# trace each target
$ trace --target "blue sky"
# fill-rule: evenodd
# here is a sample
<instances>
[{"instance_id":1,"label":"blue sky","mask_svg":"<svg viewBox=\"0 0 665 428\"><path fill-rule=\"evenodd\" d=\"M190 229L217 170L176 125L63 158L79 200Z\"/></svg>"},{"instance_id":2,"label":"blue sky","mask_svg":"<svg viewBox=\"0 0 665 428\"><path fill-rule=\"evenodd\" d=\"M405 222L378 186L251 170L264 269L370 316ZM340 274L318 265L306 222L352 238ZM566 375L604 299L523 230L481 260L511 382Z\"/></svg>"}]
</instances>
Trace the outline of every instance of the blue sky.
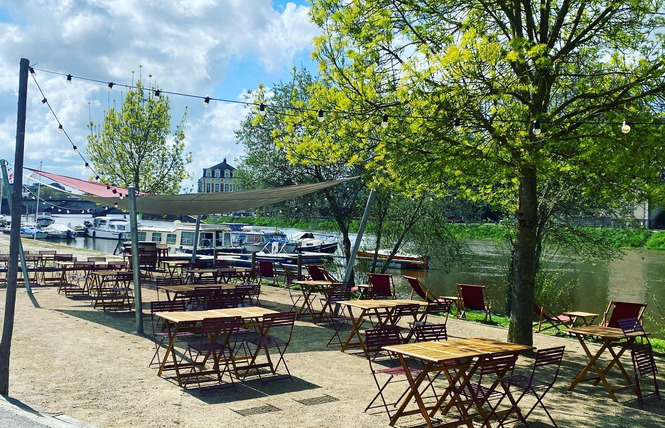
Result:
<instances>
[{"instance_id":1,"label":"blue sky","mask_svg":"<svg viewBox=\"0 0 665 428\"><path fill-rule=\"evenodd\" d=\"M0 5L0 157L14 163L19 59L26 57L37 70L35 77L59 120L84 156L90 118L97 123L102 121L104 112L114 100L121 102L124 88L114 89L109 95L104 84L75 79L72 85L65 85L65 78L39 69L110 82L129 84L141 69L144 81L149 73L163 90L239 101L245 91L256 89L260 83L269 87L276 82L289 80L292 67L304 65L314 71L310 58L313 37L318 34L318 28L309 21L309 6L306 0L177 0L150 2L135 0L3 0ZM171 96L172 117L177 122L188 105L187 148L194 155L189 170L196 178L184 185L191 189L204 167L214 165L226 157L232 164L242 153L242 147L237 145L233 134L244 114L243 106L213 101L207 110L195 98ZM58 132L58 122L41 102L42 96L31 78L28 87L28 104L24 166L35 168L42 162L45 171L82 178L90 178L83 162L64 135Z\"/></svg>"}]
</instances>

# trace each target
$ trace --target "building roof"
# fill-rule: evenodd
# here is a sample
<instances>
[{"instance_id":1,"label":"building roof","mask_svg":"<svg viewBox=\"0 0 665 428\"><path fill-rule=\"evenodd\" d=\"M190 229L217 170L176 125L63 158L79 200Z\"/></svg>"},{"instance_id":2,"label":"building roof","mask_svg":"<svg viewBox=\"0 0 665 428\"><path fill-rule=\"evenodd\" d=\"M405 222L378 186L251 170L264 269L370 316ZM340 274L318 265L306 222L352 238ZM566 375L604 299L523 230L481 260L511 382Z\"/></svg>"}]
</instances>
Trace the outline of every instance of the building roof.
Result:
<instances>
[{"instance_id":1,"label":"building roof","mask_svg":"<svg viewBox=\"0 0 665 428\"><path fill-rule=\"evenodd\" d=\"M232 171L236 168L232 166L227 163L226 158L225 157L222 162L208 168L204 168L204 170L209 170L207 169L213 170L218 169L223 170L228 169Z\"/></svg>"}]
</instances>

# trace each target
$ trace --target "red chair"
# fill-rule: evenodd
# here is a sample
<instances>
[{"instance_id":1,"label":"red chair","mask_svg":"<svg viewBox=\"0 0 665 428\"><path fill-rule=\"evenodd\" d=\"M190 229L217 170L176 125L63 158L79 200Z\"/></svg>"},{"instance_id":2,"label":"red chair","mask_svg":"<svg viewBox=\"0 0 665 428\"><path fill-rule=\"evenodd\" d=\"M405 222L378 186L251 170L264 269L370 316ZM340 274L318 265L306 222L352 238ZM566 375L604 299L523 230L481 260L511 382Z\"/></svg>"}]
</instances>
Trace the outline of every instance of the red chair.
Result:
<instances>
[{"instance_id":1,"label":"red chair","mask_svg":"<svg viewBox=\"0 0 665 428\"><path fill-rule=\"evenodd\" d=\"M274 269L273 262L266 260L258 260L259 268L258 274L259 278L259 281L264 278L268 278L272 281L272 285L277 285L277 274Z\"/></svg>"},{"instance_id":2,"label":"red chair","mask_svg":"<svg viewBox=\"0 0 665 428\"><path fill-rule=\"evenodd\" d=\"M375 273L371 273L367 275L371 286L367 296L371 299L396 299L395 288L392 275L388 274Z\"/></svg>"},{"instance_id":3,"label":"red chair","mask_svg":"<svg viewBox=\"0 0 665 428\"><path fill-rule=\"evenodd\" d=\"M539 332L554 328L559 331L563 328L572 327L575 319L570 316L562 314L558 315L553 315L551 311L548 310L544 304L535 302L533 308L534 313L539 317L537 325L537 332ZM545 327L544 323L550 323Z\"/></svg>"},{"instance_id":4,"label":"red chair","mask_svg":"<svg viewBox=\"0 0 665 428\"><path fill-rule=\"evenodd\" d=\"M334 276L321 265L306 265L307 270L311 280L322 281L339 282Z\"/></svg>"},{"instance_id":5,"label":"red chair","mask_svg":"<svg viewBox=\"0 0 665 428\"><path fill-rule=\"evenodd\" d=\"M458 318L464 318L467 310L480 311L485 313L484 321L491 320L491 308L488 296L487 297L485 286L469 284L462 284L458 283L458 303L460 306L458 313Z\"/></svg>"},{"instance_id":6,"label":"red chair","mask_svg":"<svg viewBox=\"0 0 665 428\"><path fill-rule=\"evenodd\" d=\"M645 303L639 303L616 301L610 301L608 307L604 313L603 318L600 325L606 327L621 328L618 321L624 319L635 318L641 321L643 315L647 304Z\"/></svg>"}]
</instances>

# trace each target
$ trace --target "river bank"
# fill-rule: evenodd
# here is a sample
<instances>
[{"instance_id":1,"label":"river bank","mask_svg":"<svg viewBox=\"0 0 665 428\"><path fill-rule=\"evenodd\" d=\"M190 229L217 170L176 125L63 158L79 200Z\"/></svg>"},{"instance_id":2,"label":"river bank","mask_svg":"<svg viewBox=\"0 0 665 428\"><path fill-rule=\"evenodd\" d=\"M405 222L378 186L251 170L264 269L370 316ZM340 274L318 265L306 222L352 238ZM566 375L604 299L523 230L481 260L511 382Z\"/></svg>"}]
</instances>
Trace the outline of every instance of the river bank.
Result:
<instances>
[{"instance_id":1,"label":"river bank","mask_svg":"<svg viewBox=\"0 0 665 428\"><path fill-rule=\"evenodd\" d=\"M179 426L216 427L221 424L242 427L319 426L388 427L388 421L384 411L377 409L364 413L364 409L376 391L367 360L358 352L341 353L338 346L326 344L332 333L330 328L305 321L297 321L286 356L294 381L282 380L263 384L257 380L238 382L236 387L204 393L180 388L173 380L158 377L156 368L147 366L155 349L151 337L134 334L136 318L134 312L110 314L91 307L88 301L66 298L53 287L35 287L37 308L20 289L17 297L15 323L10 366L10 396L29 404L60 412L98 427L174 427ZM665 408L660 401L650 400L638 407L634 395L627 391L620 393L618 403L611 400L600 385L583 384L571 392L566 388L588 360L576 339L534 334L534 345L540 348L565 345L566 352L559 380L544 401L560 426L611 427L660 427L665 416ZM506 340L506 329L451 318L447 322L450 337L483 337ZM287 291L278 287L263 286L261 296L262 305L277 310L287 310L291 303ZM150 333L150 322L146 302L156 299L154 284L146 283L142 290L144 305L144 330ZM539 409L529 418L533 426L548 426L547 417ZM423 426L421 417L413 416L399 421L397 427ZM518 359L518 372L525 373L534 361L527 356ZM52 246L47 243L24 241L25 249L30 251ZM79 256L100 255L90 250L72 249ZM4 314L5 289L0 289L0 311ZM432 317L433 322L442 323L444 318ZM599 347L591 342L592 353ZM627 368L631 362L623 360ZM661 361L658 368L665 370Z\"/></svg>"}]
</instances>

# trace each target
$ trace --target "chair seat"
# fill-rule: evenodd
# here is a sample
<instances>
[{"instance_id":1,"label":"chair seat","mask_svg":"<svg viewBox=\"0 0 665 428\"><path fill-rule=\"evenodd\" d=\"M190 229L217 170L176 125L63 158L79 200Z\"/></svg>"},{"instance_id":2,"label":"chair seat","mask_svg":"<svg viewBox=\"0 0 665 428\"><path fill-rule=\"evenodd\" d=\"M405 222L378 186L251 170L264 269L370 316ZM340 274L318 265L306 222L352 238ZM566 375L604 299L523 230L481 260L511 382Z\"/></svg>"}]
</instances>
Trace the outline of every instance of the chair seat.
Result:
<instances>
[{"instance_id":1,"label":"chair seat","mask_svg":"<svg viewBox=\"0 0 665 428\"><path fill-rule=\"evenodd\" d=\"M278 338L273 336L264 337L261 336L256 338L248 338L244 341L251 343L260 347L269 346L278 346L286 344L286 342Z\"/></svg>"},{"instance_id":2,"label":"chair seat","mask_svg":"<svg viewBox=\"0 0 665 428\"><path fill-rule=\"evenodd\" d=\"M537 389L550 386L550 384L542 381L536 378L531 379L531 383L529 377L521 375L515 375L508 378L501 379L501 382L508 383L512 386L519 388L524 389L532 388Z\"/></svg>"},{"instance_id":3,"label":"chair seat","mask_svg":"<svg viewBox=\"0 0 665 428\"><path fill-rule=\"evenodd\" d=\"M488 400L494 398L499 398L503 396L502 393L496 390L491 390L485 386L474 383L469 383L460 388L461 387L456 388L458 394L463 395L468 398L477 397L480 401Z\"/></svg>"},{"instance_id":4,"label":"chair seat","mask_svg":"<svg viewBox=\"0 0 665 428\"><path fill-rule=\"evenodd\" d=\"M376 370L376 373L388 374L393 376L398 375L405 375L405 371L402 366L397 366L395 367L391 367L383 369ZM417 375L421 373L423 371L420 369L412 369L411 368L410 373Z\"/></svg>"},{"instance_id":5,"label":"chair seat","mask_svg":"<svg viewBox=\"0 0 665 428\"><path fill-rule=\"evenodd\" d=\"M549 317L547 318L548 322L550 320L554 320L559 322L563 324L569 324L573 322L574 318L570 316L566 315L556 315L558 316Z\"/></svg>"},{"instance_id":6,"label":"chair seat","mask_svg":"<svg viewBox=\"0 0 665 428\"><path fill-rule=\"evenodd\" d=\"M217 351L221 351L227 348L226 344L216 343L196 343L194 344L190 344L190 348L195 350L200 353L207 352Z\"/></svg>"}]
</instances>

